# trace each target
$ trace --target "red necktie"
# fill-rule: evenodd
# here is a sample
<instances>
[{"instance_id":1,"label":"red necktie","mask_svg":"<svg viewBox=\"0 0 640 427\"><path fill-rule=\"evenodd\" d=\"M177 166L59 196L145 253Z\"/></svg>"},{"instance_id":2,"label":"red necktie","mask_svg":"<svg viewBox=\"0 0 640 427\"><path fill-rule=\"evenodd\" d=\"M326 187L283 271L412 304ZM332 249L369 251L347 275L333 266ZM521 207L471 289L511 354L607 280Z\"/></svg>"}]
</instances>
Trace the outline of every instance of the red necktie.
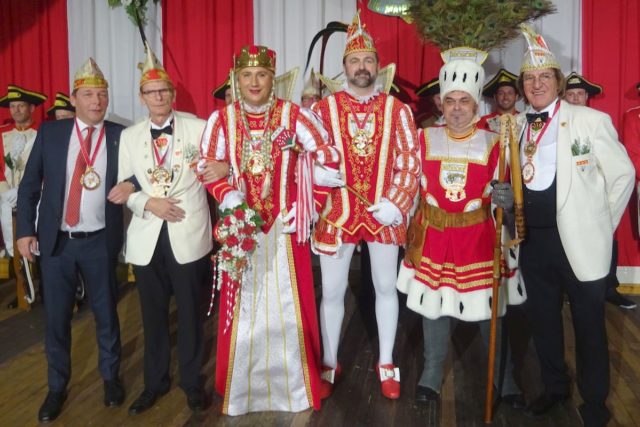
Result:
<instances>
[{"instance_id":1,"label":"red necktie","mask_svg":"<svg viewBox=\"0 0 640 427\"><path fill-rule=\"evenodd\" d=\"M76 225L79 221L80 213L80 205L82 193L81 177L85 173L87 164L83 152L88 156L91 151L91 140L94 127L88 127L86 138L80 140L81 149L80 150L77 157L74 172L71 180L67 205L67 209L65 218L65 222L72 227Z\"/></svg>"}]
</instances>

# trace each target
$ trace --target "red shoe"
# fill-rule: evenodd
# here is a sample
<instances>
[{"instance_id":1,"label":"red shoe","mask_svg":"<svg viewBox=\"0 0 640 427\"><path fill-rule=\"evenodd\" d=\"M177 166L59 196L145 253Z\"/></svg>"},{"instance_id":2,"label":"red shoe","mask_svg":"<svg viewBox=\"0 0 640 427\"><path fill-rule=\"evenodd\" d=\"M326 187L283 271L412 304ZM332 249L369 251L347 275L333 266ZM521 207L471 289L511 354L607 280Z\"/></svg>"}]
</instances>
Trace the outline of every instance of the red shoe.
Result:
<instances>
[{"instance_id":1,"label":"red shoe","mask_svg":"<svg viewBox=\"0 0 640 427\"><path fill-rule=\"evenodd\" d=\"M328 398L332 394L335 382L340 378L341 374L341 367L339 363L338 363L335 369L324 365L321 368L321 373L320 396L322 400Z\"/></svg>"},{"instance_id":2,"label":"red shoe","mask_svg":"<svg viewBox=\"0 0 640 427\"><path fill-rule=\"evenodd\" d=\"M378 365L376 366L378 375L381 382L381 391L383 395L389 399L398 399L400 396L400 374L399 369L392 364Z\"/></svg>"}]
</instances>

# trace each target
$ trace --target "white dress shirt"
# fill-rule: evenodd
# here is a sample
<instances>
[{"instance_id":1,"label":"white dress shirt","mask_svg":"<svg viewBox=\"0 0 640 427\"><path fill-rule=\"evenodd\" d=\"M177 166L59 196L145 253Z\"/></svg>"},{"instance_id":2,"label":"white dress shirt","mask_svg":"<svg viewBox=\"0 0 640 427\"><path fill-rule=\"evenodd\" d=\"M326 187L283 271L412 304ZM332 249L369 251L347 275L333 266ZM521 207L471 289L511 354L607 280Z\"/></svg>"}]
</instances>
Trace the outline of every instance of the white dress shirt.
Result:
<instances>
[{"instance_id":1,"label":"white dress shirt","mask_svg":"<svg viewBox=\"0 0 640 427\"><path fill-rule=\"evenodd\" d=\"M78 137L75 124L71 133L67 157L66 172L66 179L63 211L62 230L75 232L78 231L90 232L99 230L105 227L105 215L106 193L105 185L107 166L107 154L106 149L107 141L106 132L103 137L93 167L100 177L100 183L98 187L92 190L88 190L83 187L80 205L80 213L79 222L73 227L69 226L65 221L70 187L73 176L78 155L82 155L80 152L80 141ZM89 154L89 160L93 156L101 131L104 126L104 122L94 126L95 129L92 134L91 151ZM83 138L86 137L89 125L76 118L77 125Z\"/></svg>"},{"instance_id":2,"label":"white dress shirt","mask_svg":"<svg viewBox=\"0 0 640 427\"><path fill-rule=\"evenodd\" d=\"M557 153L557 140L559 116L559 110L554 116L553 114L558 99L556 98L550 105L540 111L536 111L531 107L528 108L527 113L537 113L548 112L550 120L546 127L543 135L537 146L537 150L532 157L532 162L535 168L535 173L533 178L529 183L525 183L526 187L535 191L542 191L548 188L552 183L556 175ZM526 124L522 138L521 151L521 163L523 167L527 161L527 157L524 153L524 148L527 143L528 129L529 124Z\"/></svg>"}]
</instances>

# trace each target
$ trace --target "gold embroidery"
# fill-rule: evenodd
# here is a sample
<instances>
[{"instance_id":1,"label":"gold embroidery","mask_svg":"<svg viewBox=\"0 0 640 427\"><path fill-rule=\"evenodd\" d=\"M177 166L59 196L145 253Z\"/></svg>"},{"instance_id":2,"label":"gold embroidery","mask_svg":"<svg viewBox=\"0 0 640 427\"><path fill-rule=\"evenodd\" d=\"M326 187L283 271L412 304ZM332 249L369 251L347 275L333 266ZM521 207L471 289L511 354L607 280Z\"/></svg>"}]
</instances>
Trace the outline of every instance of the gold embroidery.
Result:
<instances>
[{"instance_id":1,"label":"gold embroidery","mask_svg":"<svg viewBox=\"0 0 640 427\"><path fill-rule=\"evenodd\" d=\"M287 253L293 299L295 307L296 319L296 323L298 327L298 341L301 353L302 364L308 401L311 407L313 404L313 399L311 391L308 357L304 341L304 333L302 325L302 320L300 303L298 289L298 285L295 267L295 261L293 255L292 243L290 234L285 236L287 248Z\"/></svg>"}]
</instances>

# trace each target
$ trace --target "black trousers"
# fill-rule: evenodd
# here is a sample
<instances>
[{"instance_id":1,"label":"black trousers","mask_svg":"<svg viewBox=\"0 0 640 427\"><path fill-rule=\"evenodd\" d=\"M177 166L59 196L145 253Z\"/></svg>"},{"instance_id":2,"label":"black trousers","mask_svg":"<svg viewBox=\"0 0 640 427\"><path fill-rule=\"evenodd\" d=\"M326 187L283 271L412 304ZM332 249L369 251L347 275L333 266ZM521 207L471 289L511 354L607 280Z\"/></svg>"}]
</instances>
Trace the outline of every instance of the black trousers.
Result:
<instances>
[{"instance_id":1,"label":"black trousers","mask_svg":"<svg viewBox=\"0 0 640 427\"><path fill-rule=\"evenodd\" d=\"M542 379L547 392L564 394L569 393L570 387L564 355L564 338L562 316L564 293L568 295L575 336L577 386L584 402L580 410L585 422L597 425L608 420L609 416L605 403L609 390L609 359L605 321L605 296L607 284L606 277L595 281L583 282L578 280L572 270L565 253L556 227L548 228L528 228L526 241L522 245L520 255L520 265L528 296L525 308L530 319L533 337L540 363Z\"/></svg>"},{"instance_id":2,"label":"black trousers","mask_svg":"<svg viewBox=\"0 0 640 427\"><path fill-rule=\"evenodd\" d=\"M207 256L193 262L181 264L176 261L171 245L165 222L162 228L150 263L145 266L133 266L140 298L144 331L144 377L145 389L161 393L168 391L171 384L169 373L170 357L170 336L169 307L171 295L175 296L178 320L177 331L177 348L180 377L180 387L187 392L200 386L200 372L202 363L203 351L201 297L208 267Z\"/></svg>"},{"instance_id":3,"label":"black trousers","mask_svg":"<svg viewBox=\"0 0 640 427\"><path fill-rule=\"evenodd\" d=\"M103 380L114 380L118 378L121 354L120 333L118 315L116 309L118 297L117 283L115 273L116 259L108 257L105 231L82 239L70 239L61 235L52 256L42 255L41 260L42 280L47 286L43 286L46 321L45 346L48 363L48 383L50 391L59 392L65 390L71 374L71 322L75 300L78 270L84 278L88 299L95 318L98 349L98 367Z\"/></svg>"}]
</instances>

